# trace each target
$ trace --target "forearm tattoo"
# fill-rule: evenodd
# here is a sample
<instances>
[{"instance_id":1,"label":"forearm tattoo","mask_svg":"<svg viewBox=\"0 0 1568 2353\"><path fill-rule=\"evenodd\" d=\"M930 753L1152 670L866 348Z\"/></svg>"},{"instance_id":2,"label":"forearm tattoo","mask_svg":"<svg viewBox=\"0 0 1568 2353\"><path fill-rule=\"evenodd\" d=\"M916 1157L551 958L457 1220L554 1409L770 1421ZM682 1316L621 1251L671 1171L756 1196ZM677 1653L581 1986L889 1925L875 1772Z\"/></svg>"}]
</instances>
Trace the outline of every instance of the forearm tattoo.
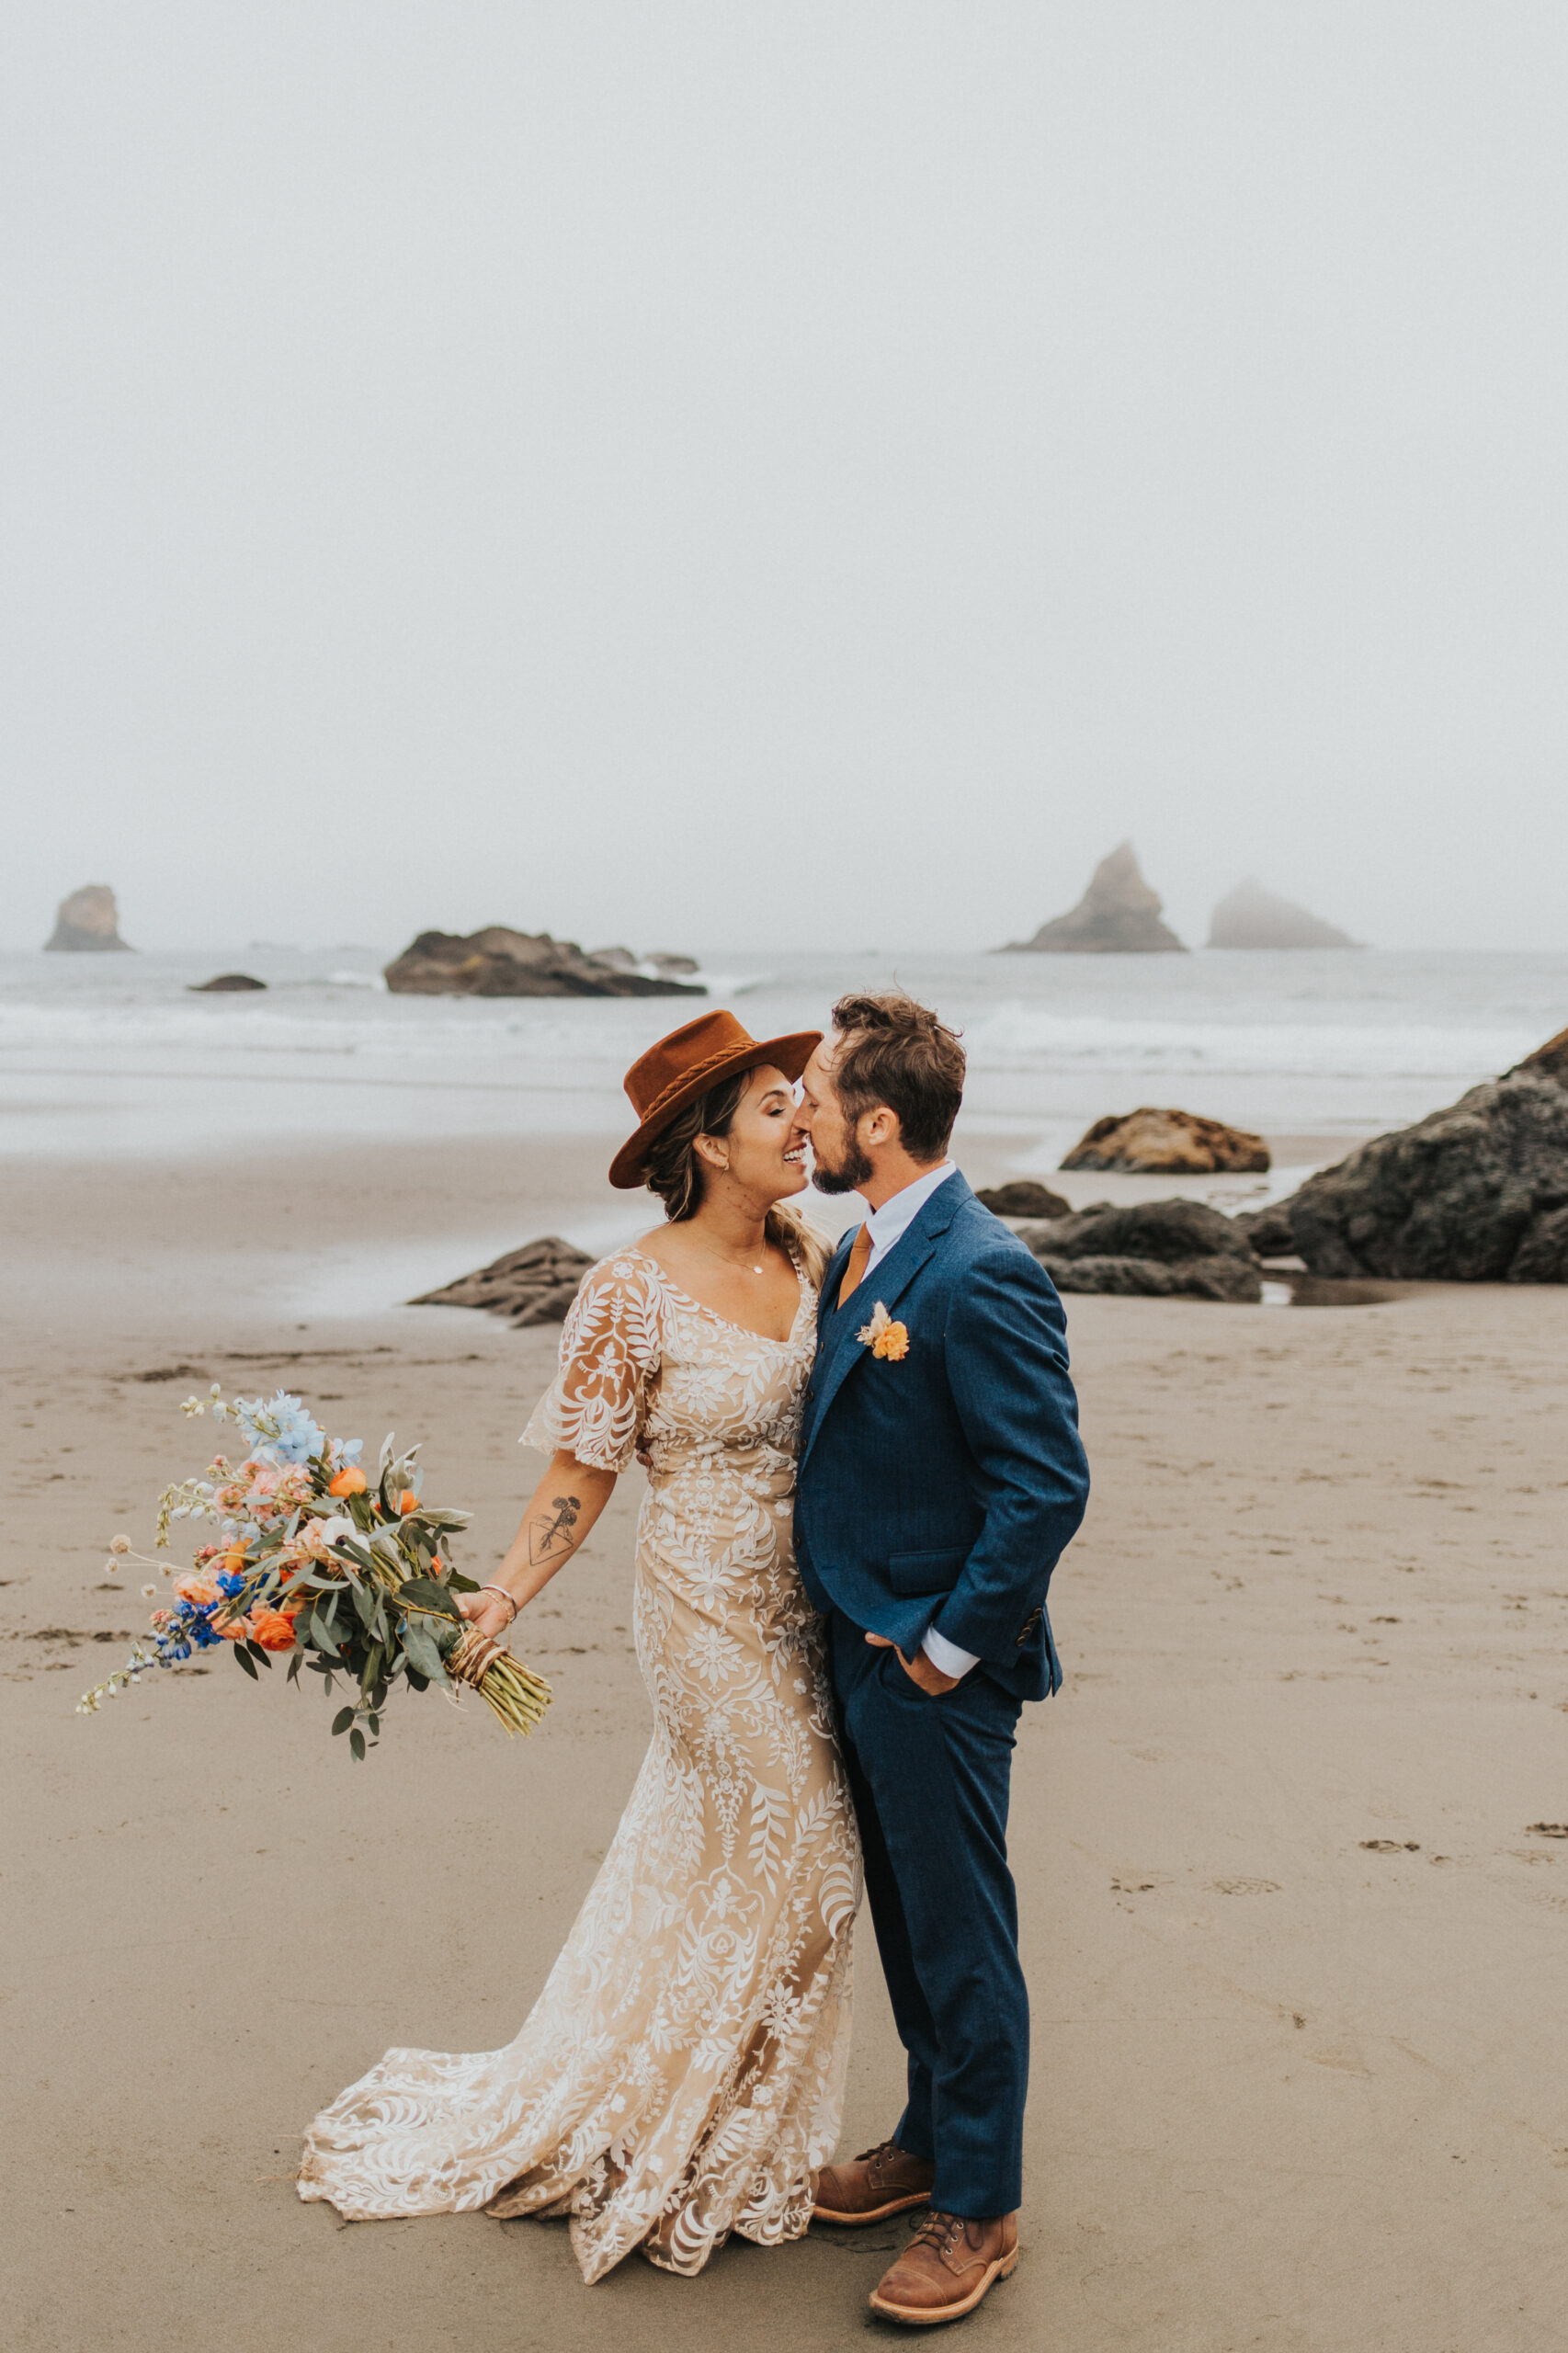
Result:
<instances>
[{"instance_id":1,"label":"forearm tattoo","mask_svg":"<svg viewBox=\"0 0 1568 2353\"><path fill-rule=\"evenodd\" d=\"M527 1533L529 1565L538 1565L573 1548L576 1540L574 1530L581 1510L581 1500L574 1495L553 1497L551 1507L554 1517L547 1519L542 1518L530 1521Z\"/></svg>"}]
</instances>

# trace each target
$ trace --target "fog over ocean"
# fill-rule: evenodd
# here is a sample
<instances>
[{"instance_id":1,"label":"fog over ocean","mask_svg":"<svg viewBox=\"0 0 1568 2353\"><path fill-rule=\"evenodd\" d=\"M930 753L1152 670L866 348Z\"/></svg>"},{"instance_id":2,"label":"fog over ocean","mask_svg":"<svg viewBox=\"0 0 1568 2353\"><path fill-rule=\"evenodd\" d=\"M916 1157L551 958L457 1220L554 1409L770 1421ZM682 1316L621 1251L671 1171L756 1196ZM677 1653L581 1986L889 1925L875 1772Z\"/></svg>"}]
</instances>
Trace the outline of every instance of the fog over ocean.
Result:
<instances>
[{"instance_id":1,"label":"fog over ocean","mask_svg":"<svg viewBox=\"0 0 1568 2353\"><path fill-rule=\"evenodd\" d=\"M1172 1105L1278 1135L1331 1140L1408 1122L1524 1056L1568 1020L1568 955L1393 952L1116 956L733 953L712 959L706 998L477 1000L390 995L379 977L391 949L248 947L229 961L267 983L267 993L199 997L187 989L221 969L210 954L15 955L0 958L0 1151L6 1154L184 1156L322 1141L619 1135L628 1123L620 1074L648 1042L707 1006L730 1002L758 1036L818 1024L844 988L900 982L963 1029L971 1070L964 1120L970 1132L1017 1138L1018 1167L1048 1171L1092 1118L1147 1102Z\"/></svg>"}]
</instances>

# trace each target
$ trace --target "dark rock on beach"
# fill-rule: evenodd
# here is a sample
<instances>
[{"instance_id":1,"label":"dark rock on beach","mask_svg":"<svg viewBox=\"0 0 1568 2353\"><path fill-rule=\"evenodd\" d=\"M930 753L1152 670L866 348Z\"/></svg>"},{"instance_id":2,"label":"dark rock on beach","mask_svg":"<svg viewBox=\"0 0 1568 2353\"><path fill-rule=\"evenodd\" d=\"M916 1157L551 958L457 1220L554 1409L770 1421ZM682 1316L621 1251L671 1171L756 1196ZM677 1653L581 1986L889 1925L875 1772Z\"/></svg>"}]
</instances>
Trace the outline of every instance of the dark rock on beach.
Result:
<instances>
[{"instance_id":1,"label":"dark rock on beach","mask_svg":"<svg viewBox=\"0 0 1568 2353\"><path fill-rule=\"evenodd\" d=\"M1364 945L1296 903L1270 892L1256 878L1247 878L1215 906L1211 915L1209 948L1244 950L1357 949Z\"/></svg>"},{"instance_id":2,"label":"dark rock on beach","mask_svg":"<svg viewBox=\"0 0 1568 2353\"><path fill-rule=\"evenodd\" d=\"M1176 1199L1149 1203L1124 1205L1102 1203L1040 1226L1020 1228L1021 1237L1062 1291L1148 1296L1188 1296L1234 1303L1257 1303L1261 1299L1261 1267L1250 1244L1231 1219L1201 1203Z\"/></svg>"},{"instance_id":3,"label":"dark rock on beach","mask_svg":"<svg viewBox=\"0 0 1568 2353\"><path fill-rule=\"evenodd\" d=\"M233 993L264 991L267 983L248 974L236 972L221 974L203 983L188 984L188 993Z\"/></svg>"},{"instance_id":4,"label":"dark rock on beach","mask_svg":"<svg viewBox=\"0 0 1568 2353\"><path fill-rule=\"evenodd\" d=\"M1227 1303L1257 1304L1262 1299L1262 1278L1258 1267L1234 1257L1220 1256L1173 1262L1119 1256L1057 1259L1043 1251L1036 1254L1061 1292L1132 1296L1184 1296Z\"/></svg>"},{"instance_id":5,"label":"dark rock on beach","mask_svg":"<svg viewBox=\"0 0 1568 2353\"><path fill-rule=\"evenodd\" d=\"M54 932L45 944L46 951L85 952L131 951L119 933L117 903L114 892L108 885L97 884L81 887L60 903Z\"/></svg>"},{"instance_id":6,"label":"dark rock on beach","mask_svg":"<svg viewBox=\"0 0 1568 2353\"><path fill-rule=\"evenodd\" d=\"M1128 840L1101 860L1080 903L1069 912L1042 925L1030 939L1009 943L1006 952L1187 952L1184 944L1161 918L1162 900L1142 877L1132 845Z\"/></svg>"},{"instance_id":7,"label":"dark rock on beach","mask_svg":"<svg viewBox=\"0 0 1568 2353\"><path fill-rule=\"evenodd\" d=\"M1458 1102L1405 1129L1362 1144L1335 1166L1312 1176L1290 1200L1244 1221L1248 1239L1265 1256L1298 1255L1313 1275L1338 1278L1381 1276L1393 1279L1568 1283L1568 1033L1566 1029L1511 1071L1469 1090Z\"/></svg>"},{"instance_id":8,"label":"dark rock on beach","mask_svg":"<svg viewBox=\"0 0 1568 2353\"><path fill-rule=\"evenodd\" d=\"M1060 1165L1064 1171L1082 1169L1137 1173L1266 1172L1270 1166L1269 1150L1261 1136L1177 1109L1144 1108L1125 1115L1110 1115L1095 1122Z\"/></svg>"},{"instance_id":9,"label":"dark rock on beach","mask_svg":"<svg viewBox=\"0 0 1568 2353\"><path fill-rule=\"evenodd\" d=\"M562 1321L593 1259L560 1237L548 1235L507 1253L482 1269L408 1302L476 1308L505 1316L518 1328Z\"/></svg>"},{"instance_id":10,"label":"dark rock on beach","mask_svg":"<svg viewBox=\"0 0 1568 2353\"><path fill-rule=\"evenodd\" d=\"M1031 1179L1016 1179L997 1187L983 1188L975 1195L978 1201L995 1215L1009 1219L1057 1219L1070 1215L1070 1203L1041 1183Z\"/></svg>"},{"instance_id":11,"label":"dark rock on beach","mask_svg":"<svg viewBox=\"0 0 1568 2353\"><path fill-rule=\"evenodd\" d=\"M1238 1213L1233 1221L1261 1259L1281 1258L1296 1255L1288 1203L1279 1203L1254 1211Z\"/></svg>"},{"instance_id":12,"label":"dark rock on beach","mask_svg":"<svg viewBox=\"0 0 1568 2353\"><path fill-rule=\"evenodd\" d=\"M587 996L658 996L707 994L701 986L623 968L619 960L631 951L608 950L597 957L585 954L575 943L555 940L550 934L529 935L495 925L462 937L432 930L419 935L403 953L386 967L384 976L390 992L502 997Z\"/></svg>"}]
</instances>

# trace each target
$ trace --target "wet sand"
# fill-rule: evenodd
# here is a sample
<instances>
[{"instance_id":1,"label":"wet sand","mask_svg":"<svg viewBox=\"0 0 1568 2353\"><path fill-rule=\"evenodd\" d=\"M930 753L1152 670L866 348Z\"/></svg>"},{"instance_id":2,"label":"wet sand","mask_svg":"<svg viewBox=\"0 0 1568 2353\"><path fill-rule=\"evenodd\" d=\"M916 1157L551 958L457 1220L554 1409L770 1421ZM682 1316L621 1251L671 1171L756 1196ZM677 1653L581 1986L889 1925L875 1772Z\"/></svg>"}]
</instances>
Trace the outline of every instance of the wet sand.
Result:
<instances>
[{"instance_id":1,"label":"wet sand","mask_svg":"<svg viewBox=\"0 0 1568 2353\"><path fill-rule=\"evenodd\" d=\"M1568 1565L1563 1553L1568 1299L1559 1291L1420 1289L1371 1308L1301 1310L1086 1298L1067 1302L1096 1493L1051 1594L1068 1688L1024 1718L1013 1836L1035 2018L1023 2266L968 2325L970 2343L1153 2353L1531 2353L1560 2342L1568 2195L1568 1845L1528 1825L1568 1822ZM471 1562L494 1556L530 1479L514 1439L549 1371L556 1339L462 1312L351 1303L405 1265L440 1280L551 1224L562 1203L614 1217L597 1148L484 1145L176 1166L12 1165L7 1173L4 1411L11 1505L1 1605L7 2345L66 2353L86 2345L411 2353L416 2347L831 2348L859 2337L866 2294L901 2234L820 2234L777 2253L733 2245L693 2284L631 2263L584 2290L562 2227L464 2218L347 2227L291 2188L301 2124L391 2043L493 2048L521 2022L610 1836L647 1736L626 1604L636 1476L517 1638L557 1693L544 1734L510 1746L477 1711L398 1702L383 1749L354 1768L314 1694L244 1688L226 1656L76 1719L76 1692L118 1660L145 1606L101 1574L104 1541L120 1525L145 1545L158 1486L199 1463L207 1427L177 1414L189 1386L298 1386L345 1433L426 1438L431 1491L476 1509ZM899 2109L899 2062L864 1922L847 2145L881 2137ZM981 1142L960 1155L977 1182L1004 1173Z\"/></svg>"}]
</instances>

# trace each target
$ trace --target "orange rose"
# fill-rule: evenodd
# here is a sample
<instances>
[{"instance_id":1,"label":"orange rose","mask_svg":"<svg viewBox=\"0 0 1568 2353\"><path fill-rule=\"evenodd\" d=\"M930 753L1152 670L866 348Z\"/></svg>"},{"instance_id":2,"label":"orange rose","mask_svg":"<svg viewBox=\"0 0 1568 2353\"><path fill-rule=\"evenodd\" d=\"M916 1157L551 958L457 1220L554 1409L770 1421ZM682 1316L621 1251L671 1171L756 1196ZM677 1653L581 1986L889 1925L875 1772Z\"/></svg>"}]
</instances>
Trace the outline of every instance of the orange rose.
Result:
<instances>
[{"instance_id":1,"label":"orange rose","mask_svg":"<svg viewBox=\"0 0 1568 2353\"><path fill-rule=\"evenodd\" d=\"M897 1361L902 1359L908 1354L909 1337L906 1327L903 1323L895 1321L889 1323L874 1342L872 1351L874 1358Z\"/></svg>"},{"instance_id":2,"label":"orange rose","mask_svg":"<svg viewBox=\"0 0 1568 2353\"><path fill-rule=\"evenodd\" d=\"M199 1607L216 1602L220 1597L219 1587L213 1575L188 1574L176 1579L173 1589L177 1597Z\"/></svg>"},{"instance_id":3,"label":"orange rose","mask_svg":"<svg viewBox=\"0 0 1568 2353\"><path fill-rule=\"evenodd\" d=\"M284 1651L293 1647L296 1639L293 1616L262 1606L253 1613L250 1629L250 1638L265 1650Z\"/></svg>"},{"instance_id":4,"label":"orange rose","mask_svg":"<svg viewBox=\"0 0 1568 2353\"><path fill-rule=\"evenodd\" d=\"M397 1497L397 1508L400 1516L405 1516L417 1508L418 1495L411 1489L403 1489Z\"/></svg>"},{"instance_id":5,"label":"orange rose","mask_svg":"<svg viewBox=\"0 0 1568 2353\"><path fill-rule=\"evenodd\" d=\"M252 1621L243 1614L225 1620L215 1622L214 1630L224 1639L236 1642L250 1637L252 1631Z\"/></svg>"},{"instance_id":6,"label":"orange rose","mask_svg":"<svg viewBox=\"0 0 1568 2353\"><path fill-rule=\"evenodd\" d=\"M350 1465L339 1472L329 1483L327 1493L333 1497L343 1497L365 1492L367 1485L366 1475L358 1466Z\"/></svg>"}]
</instances>

